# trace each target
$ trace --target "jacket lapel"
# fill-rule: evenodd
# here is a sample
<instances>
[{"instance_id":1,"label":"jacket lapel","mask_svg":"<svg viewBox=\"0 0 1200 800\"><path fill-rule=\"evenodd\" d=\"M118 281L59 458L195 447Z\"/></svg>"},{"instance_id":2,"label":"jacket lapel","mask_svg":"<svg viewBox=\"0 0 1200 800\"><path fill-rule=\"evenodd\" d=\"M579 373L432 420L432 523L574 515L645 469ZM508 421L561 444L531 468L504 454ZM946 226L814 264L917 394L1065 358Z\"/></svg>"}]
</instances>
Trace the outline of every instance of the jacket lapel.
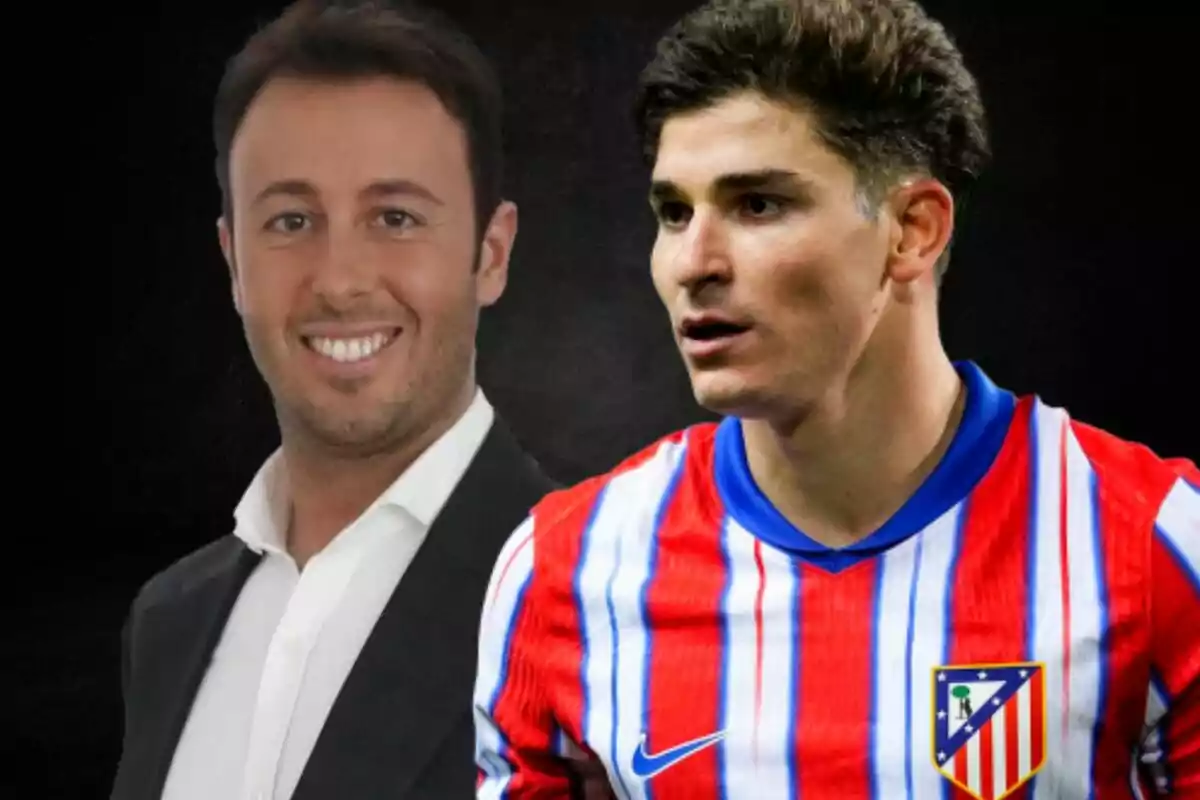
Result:
<instances>
[{"instance_id":1,"label":"jacket lapel","mask_svg":"<svg viewBox=\"0 0 1200 800\"><path fill-rule=\"evenodd\" d=\"M134 622L132 663L136 665L137 694L132 698L136 704L130 711L127 744L113 792L114 800L157 799L161 794L175 750L189 711L227 618L240 591L260 557L232 536L215 543L198 575L176 591L142 608Z\"/></svg>"},{"instance_id":2,"label":"jacket lapel","mask_svg":"<svg viewBox=\"0 0 1200 800\"><path fill-rule=\"evenodd\" d=\"M292 800L322 800L334 796L404 798L454 728L469 720L477 654L477 632L486 586L500 548L535 503L552 488L497 418L473 462L430 529L423 544L384 609L333 706ZM464 796L473 796L474 776L469 747L462 754Z\"/></svg>"}]
</instances>

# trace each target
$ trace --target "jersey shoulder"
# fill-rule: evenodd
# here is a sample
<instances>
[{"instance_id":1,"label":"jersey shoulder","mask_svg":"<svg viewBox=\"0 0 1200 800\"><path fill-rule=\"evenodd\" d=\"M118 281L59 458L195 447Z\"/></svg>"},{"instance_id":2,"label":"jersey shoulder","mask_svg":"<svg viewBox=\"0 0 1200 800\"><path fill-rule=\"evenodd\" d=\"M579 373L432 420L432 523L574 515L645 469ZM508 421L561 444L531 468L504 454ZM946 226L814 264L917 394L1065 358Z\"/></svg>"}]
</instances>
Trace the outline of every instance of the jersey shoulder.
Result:
<instances>
[{"instance_id":1,"label":"jersey shoulder","mask_svg":"<svg viewBox=\"0 0 1200 800\"><path fill-rule=\"evenodd\" d=\"M1096 477L1100 501L1108 504L1125 518L1145 522L1145 530L1149 531L1165 500L1174 488L1183 481L1200 487L1200 472L1192 459L1160 455L1145 444L1125 438L1086 422L1069 419L1070 432L1082 451Z\"/></svg>"},{"instance_id":2,"label":"jersey shoulder","mask_svg":"<svg viewBox=\"0 0 1200 800\"><path fill-rule=\"evenodd\" d=\"M651 507L657 508L663 493L654 489L664 486L682 457L692 462L710 459L717 423L700 423L663 436L629 456L607 471L546 495L532 510L534 540L538 550L560 556L563 548L577 551L579 541L591 527L592 518L602 496L617 483L621 484L623 513L637 514Z\"/></svg>"}]
</instances>

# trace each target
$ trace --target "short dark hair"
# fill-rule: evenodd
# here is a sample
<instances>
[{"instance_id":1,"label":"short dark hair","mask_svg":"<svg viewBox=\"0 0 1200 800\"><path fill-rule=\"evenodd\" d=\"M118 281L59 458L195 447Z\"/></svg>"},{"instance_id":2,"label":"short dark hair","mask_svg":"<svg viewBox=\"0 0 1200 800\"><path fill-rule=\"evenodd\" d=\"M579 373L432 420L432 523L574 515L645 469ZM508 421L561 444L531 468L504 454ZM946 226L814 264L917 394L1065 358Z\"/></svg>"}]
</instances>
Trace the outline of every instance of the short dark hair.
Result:
<instances>
[{"instance_id":1,"label":"short dark hair","mask_svg":"<svg viewBox=\"0 0 1200 800\"><path fill-rule=\"evenodd\" d=\"M242 49L229 60L214 101L213 124L217 174L225 215L233 213L229 182L229 161L233 138L252 100L271 79L279 76L342 80L384 75L421 82L436 94L449 113L465 127L477 225L481 233L501 199L503 157L501 88L492 67L473 42L445 17L425 7L379 0L342 1L330 0L299 0L251 37Z\"/></svg>"},{"instance_id":2,"label":"short dark hair","mask_svg":"<svg viewBox=\"0 0 1200 800\"><path fill-rule=\"evenodd\" d=\"M663 123L673 115L710 106L733 94L748 90L811 110L821 140L854 167L859 183L874 203L898 172L918 170L938 179L961 200L990 159L985 113L977 84L945 29L912 0L713 0L679 20L659 41L654 57L641 74L635 105L635 121L647 162L655 161ZM943 257L938 278L947 266Z\"/></svg>"}]
</instances>

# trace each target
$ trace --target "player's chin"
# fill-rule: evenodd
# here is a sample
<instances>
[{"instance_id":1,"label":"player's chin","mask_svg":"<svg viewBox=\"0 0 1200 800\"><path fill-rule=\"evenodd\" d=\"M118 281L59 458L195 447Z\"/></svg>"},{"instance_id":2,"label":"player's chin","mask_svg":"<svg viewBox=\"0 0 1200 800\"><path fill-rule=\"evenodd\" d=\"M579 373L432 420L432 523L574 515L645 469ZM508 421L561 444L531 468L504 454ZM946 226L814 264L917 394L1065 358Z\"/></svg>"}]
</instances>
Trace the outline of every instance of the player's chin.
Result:
<instances>
[{"instance_id":1,"label":"player's chin","mask_svg":"<svg viewBox=\"0 0 1200 800\"><path fill-rule=\"evenodd\" d=\"M694 398L700 406L713 413L723 416L747 417L756 415L755 410L762 405L764 388L758 385L741 371L730 368L722 369L692 369L691 379Z\"/></svg>"}]
</instances>

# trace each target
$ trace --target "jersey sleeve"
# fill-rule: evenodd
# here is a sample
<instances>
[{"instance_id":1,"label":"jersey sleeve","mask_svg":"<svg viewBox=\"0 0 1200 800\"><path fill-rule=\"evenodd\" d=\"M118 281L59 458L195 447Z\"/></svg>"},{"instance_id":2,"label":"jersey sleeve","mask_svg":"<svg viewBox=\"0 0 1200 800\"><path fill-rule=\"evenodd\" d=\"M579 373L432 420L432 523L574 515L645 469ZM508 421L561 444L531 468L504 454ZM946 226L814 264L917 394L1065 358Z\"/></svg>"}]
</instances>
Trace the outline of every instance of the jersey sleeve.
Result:
<instances>
[{"instance_id":1,"label":"jersey sleeve","mask_svg":"<svg viewBox=\"0 0 1200 800\"><path fill-rule=\"evenodd\" d=\"M534 519L532 515L516 530L502 550L493 569L481 619L479 656L473 700L476 735L477 797L516 799L539 797L571 797L577 791L569 769L559 754L557 725L549 700L546 677L539 666L539 649L550 645L546 622L535 595L537 588L534 578Z\"/></svg>"},{"instance_id":2,"label":"jersey sleeve","mask_svg":"<svg viewBox=\"0 0 1200 800\"><path fill-rule=\"evenodd\" d=\"M1161 796L1193 796L1200 793L1200 475L1192 464L1184 464L1178 479L1159 508L1152 536L1150 604L1151 632L1151 683L1147 705L1146 726L1140 757L1143 775L1150 791Z\"/></svg>"}]
</instances>

